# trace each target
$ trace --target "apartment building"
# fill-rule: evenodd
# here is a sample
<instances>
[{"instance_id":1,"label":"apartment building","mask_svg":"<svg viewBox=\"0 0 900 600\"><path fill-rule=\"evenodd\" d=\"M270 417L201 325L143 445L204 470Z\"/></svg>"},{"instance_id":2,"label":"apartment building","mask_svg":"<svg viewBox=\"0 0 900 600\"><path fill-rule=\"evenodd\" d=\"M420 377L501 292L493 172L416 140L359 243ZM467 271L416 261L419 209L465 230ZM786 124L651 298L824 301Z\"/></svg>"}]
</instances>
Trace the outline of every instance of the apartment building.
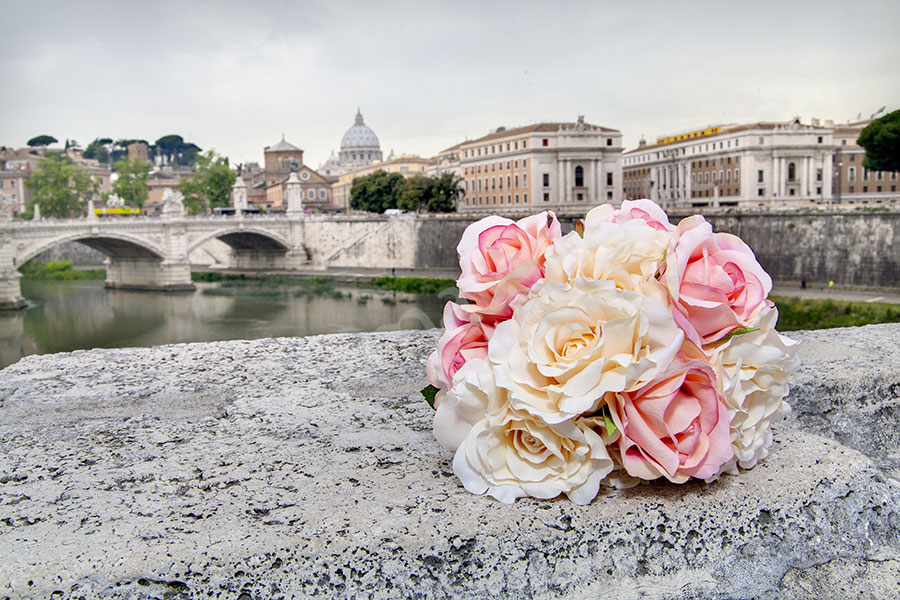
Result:
<instances>
[{"instance_id":1,"label":"apartment building","mask_svg":"<svg viewBox=\"0 0 900 600\"><path fill-rule=\"evenodd\" d=\"M622 200L622 135L618 130L586 123L580 115L576 122L540 123L509 129L503 128L474 140L464 142L443 152L447 169L457 168L462 180L464 194L458 205L458 211L491 212L503 208L516 208L564 210L570 208L583 211L585 207L610 202L619 205Z\"/></svg>"},{"instance_id":2,"label":"apartment building","mask_svg":"<svg viewBox=\"0 0 900 600\"><path fill-rule=\"evenodd\" d=\"M623 192L626 199L649 198L666 208L805 206L831 205L838 203L897 203L896 174L868 172L861 167L865 151L855 144L859 134L869 121L839 126L828 120L822 125L817 119L805 125L797 119L787 122L760 122L748 124L723 124L661 137L652 145L642 144L636 149L625 153L623 160Z\"/></svg>"}]
</instances>

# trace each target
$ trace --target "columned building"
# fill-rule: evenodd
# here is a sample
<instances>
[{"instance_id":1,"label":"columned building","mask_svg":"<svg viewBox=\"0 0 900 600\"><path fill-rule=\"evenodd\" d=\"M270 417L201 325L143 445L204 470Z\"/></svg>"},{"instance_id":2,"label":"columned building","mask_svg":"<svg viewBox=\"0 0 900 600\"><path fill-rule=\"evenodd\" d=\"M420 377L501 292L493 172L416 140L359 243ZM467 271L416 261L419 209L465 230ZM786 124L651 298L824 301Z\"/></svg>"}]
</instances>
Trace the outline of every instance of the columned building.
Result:
<instances>
[{"instance_id":1,"label":"columned building","mask_svg":"<svg viewBox=\"0 0 900 600\"><path fill-rule=\"evenodd\" d=\"M719 125L658 138L656 144L641 146L624 154L623 175L623 191L626 199L649 198L666 208L805 206L863 203L894 203L898 201L896 174L869 172L861 166L865 151L855 143L866 122L837 126L827 120L822 127L817 119L806 125L794 120L786 122L764 122L736 125Z\"/></svg>"},{"instance_id":2,"label":"columned building","mask_svg":"<svg viewBox=\"0 0 900 600\"><path fill-rule=\"evenodd\" d=\"M622 135L618 130L586 123L580 115L576 122L540 123L508 130L503 128L480 138L462 143L444 152L452 156L447 165L457 168L463 180L464 195L457 206L460 211L496 211L499 207L555 210L576 209L582 213L586 207L609 202L619 206L622 200Z\"/></svg>"}]
</instances>

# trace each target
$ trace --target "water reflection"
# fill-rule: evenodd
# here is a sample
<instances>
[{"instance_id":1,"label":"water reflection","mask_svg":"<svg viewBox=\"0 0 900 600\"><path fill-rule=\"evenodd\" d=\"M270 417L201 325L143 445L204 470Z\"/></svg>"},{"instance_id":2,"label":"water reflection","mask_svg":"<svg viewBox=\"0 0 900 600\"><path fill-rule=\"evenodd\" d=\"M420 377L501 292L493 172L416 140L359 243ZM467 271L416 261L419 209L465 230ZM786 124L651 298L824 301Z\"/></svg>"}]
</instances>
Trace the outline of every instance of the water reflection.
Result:
<instances>
[{"instance_id":1,"label":"water reflection","mask_svg":"<svg viewBox=\"0 0 900 600\"><path fill-rule=\"evenodd\" d=\"M199 284L196 292L162 293L104 289L102 281L44 281L22 280L23 293L32 305L27 311L0 311L0 369L27 354L59 352L100 347L144 347L172 343L312 335L329 333L431 328L440 325L443 304L450 298L428 295L420 296L347 286L335 286L329 295L304 295L295 287L253 287L223 288L218 284Z\"/></svg>"}]
</instances>

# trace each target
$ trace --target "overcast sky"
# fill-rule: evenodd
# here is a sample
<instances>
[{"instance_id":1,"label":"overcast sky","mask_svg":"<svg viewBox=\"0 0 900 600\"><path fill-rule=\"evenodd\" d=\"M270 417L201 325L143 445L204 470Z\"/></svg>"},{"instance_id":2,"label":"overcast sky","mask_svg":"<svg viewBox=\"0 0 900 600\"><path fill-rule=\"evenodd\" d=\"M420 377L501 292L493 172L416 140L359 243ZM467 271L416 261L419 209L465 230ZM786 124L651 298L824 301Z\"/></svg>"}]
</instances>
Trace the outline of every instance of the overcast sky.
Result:
<instances>
[{"instance_id":1,"label":"overcast sky","mask_svg":"<svg viewBox=\"0 0 900 600\"><path fill-rule=\"evenodd\" d=\"M653 2L447 1L439 2L197 1L93 2L0 0L3 32L0 36L0 145L22 147L29 138L44 133L85 144L97 137L157 139L171 133L230 157L233 162L262 161L262 148L285 138L305 150L305 162L316 168L339 145L359 106L384 150L429 156L462 140L476 138L499 126L510 127L544 121L572 121L582 113L588 122L621 129L628 149L635 147L642 134L651 142L661 135L714 123L814 117L842 121L900 107L900 1L864 2Z\"/></svg>"}]
</instances>

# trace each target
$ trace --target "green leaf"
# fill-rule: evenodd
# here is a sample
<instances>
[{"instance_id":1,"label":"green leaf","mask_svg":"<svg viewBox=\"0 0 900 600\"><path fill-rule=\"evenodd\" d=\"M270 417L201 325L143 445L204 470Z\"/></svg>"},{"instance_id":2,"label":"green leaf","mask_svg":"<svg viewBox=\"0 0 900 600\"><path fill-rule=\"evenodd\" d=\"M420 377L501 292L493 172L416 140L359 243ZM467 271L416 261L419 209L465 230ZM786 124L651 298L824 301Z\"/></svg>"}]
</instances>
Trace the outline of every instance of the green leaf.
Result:
<instances>
[{"instance_id":1,"label":"green leaf","mask_svg":"<svg viewBox=\"0 0 900 600\"><path fill-rule=\"evenodd\" d=\"M604 410L602 415L604 420L604 425L606 429L608 435L611 435L615 433L617 429L608 412L608 411Z\"/></svg>"},{"instance_id":2,"label":"green leaf","mask_svg":"<svg viewBox=\"0 0 900 600\"><path fill-rule=\"evenodd\" d=\"M435 399L436 394L439 390L438 388L430 384L422 389L421 392L429 406L434 409Z\"/></svg>"},{"instance_id":3,"label":"green leaf","mask_svg":"<svg viewBox=\"0 0 900 600\"><path fill-rule=\"evenodd\" d=\"M723 342L729 340L733 337L744 334L760 330L757 328L746 327L748 328L740 328L733 331L726 335L722 340Z\"/></svg>"}]
</instances>

